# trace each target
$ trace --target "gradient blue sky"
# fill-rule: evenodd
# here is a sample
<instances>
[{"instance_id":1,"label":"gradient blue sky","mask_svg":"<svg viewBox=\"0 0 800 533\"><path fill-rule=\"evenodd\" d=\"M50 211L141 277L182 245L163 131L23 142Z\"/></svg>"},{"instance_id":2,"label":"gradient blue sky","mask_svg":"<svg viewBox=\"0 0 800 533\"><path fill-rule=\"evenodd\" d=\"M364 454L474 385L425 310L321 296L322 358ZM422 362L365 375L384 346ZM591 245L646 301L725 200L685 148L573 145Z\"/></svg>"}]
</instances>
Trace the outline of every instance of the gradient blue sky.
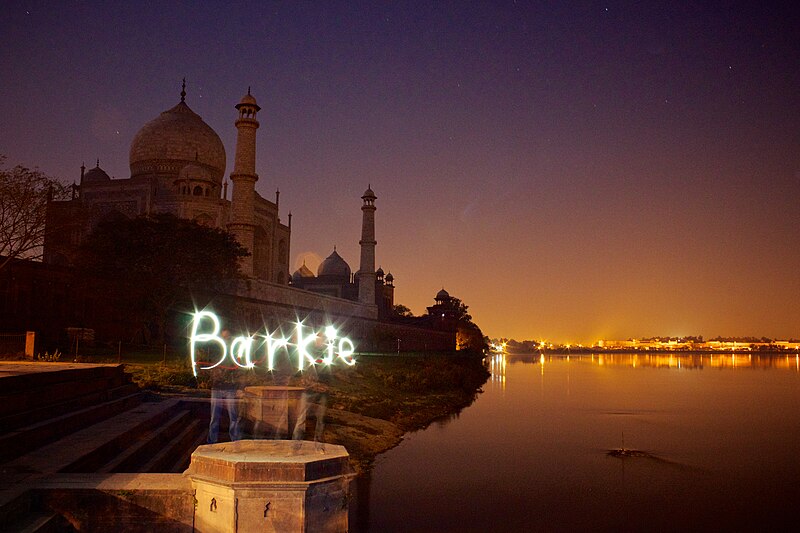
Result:
<instances>
[{"instance_id":1,"label":"gradient blue sky","mask_svg":"<svg viewBox=\"0 0 800 533\"><path fill-rule=\"evenodd\" d=\"M377 193L377 263L396 277L396 301L421 314L441 287L464 300L487 335L571 342L656 335L759 335L800 338L800 18L798 12L767 3L701 2L239 2L10 2L0 12L0 149L10 163L36 166L67 181L78 180L81 161L91 167L96 157L111 176L128 177L128 148L141 125L179 101L180 78L187 77L187 103L218 132L226 147L230 173L235 145L235 105L250 85L261 106L256 187L268 199L281 189L281 216L293 213L292 269L306 260L312 269L336 247L357 269L361 195L369 183Z\"/></svg>"}]
</instances>

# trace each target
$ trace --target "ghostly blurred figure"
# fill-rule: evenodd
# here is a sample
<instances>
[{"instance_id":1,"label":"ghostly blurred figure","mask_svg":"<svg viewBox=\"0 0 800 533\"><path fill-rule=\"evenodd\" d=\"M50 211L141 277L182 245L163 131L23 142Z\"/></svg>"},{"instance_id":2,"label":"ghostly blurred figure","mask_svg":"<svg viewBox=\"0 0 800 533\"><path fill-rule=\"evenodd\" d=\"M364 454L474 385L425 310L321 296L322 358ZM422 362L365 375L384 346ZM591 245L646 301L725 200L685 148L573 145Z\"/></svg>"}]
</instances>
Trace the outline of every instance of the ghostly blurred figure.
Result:
<instances>
[{"instance_id":1,"label":"ghostly blurred figure","mask_svg":"<svg viewBox=\"0 0 800 533\"><path fill-rule=\"evenodd\" d=\"M237 392L239 388L238 373L236 368L219 365L211 370L211 413L207 443L212 444L218 442L220 421L223 408L227 411L229 419L229 435L231 441L241 440L241 434L238 407ZM230 337L230 332L226 328L219 334L227 342Z\"/></svg>"},{"instance_id":2,"label":"ghostly blurred figure","mask_svg":"<svg viewBox=\"0 0 800 533\"><path fill-rule=\"evenodd\" d=\"M301 379L301 384L305 389L302 395L297 415L297 419L292 436L292 440L305 440L306 420L309 412L312 408L315 409L315 418L316 422L313 441L321 442L324 429L324 418L327 405L327 394L319 390L319 386L317 372L316 368L312 366L305 371Z\"/></svg>"}]
</instances>

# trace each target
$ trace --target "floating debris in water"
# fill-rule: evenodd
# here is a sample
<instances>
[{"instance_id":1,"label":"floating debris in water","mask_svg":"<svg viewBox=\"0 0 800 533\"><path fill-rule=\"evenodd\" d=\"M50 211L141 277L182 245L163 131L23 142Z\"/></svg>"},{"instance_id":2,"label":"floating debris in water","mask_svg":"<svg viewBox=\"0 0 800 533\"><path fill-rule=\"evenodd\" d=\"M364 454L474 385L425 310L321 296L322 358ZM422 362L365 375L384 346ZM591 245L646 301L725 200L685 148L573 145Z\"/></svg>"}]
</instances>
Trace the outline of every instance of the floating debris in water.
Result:
<instances>
[{"instance_id":1,"label":"floating debris in water","mask_svg":"<svg viewBox=\"0 0 800 533\"><path fill-rule=\"evenodd\" d=\"M628 457L643 457L656 458L649 453L644 451L624 448L618 448L607 451L607 455L623 458Z\"/></svg>"}]
</instances>

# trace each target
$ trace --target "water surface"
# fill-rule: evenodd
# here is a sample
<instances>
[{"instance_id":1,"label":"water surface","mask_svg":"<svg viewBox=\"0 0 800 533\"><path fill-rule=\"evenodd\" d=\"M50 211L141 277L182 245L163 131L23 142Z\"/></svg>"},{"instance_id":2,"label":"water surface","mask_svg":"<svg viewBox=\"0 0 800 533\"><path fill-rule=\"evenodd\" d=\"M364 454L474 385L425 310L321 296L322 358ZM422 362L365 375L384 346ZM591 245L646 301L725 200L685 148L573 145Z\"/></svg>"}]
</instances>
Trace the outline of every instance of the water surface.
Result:
<instances>
[{"instance_id":1,"label":"water surface","mask_svg":"<svg viewBox=\"0 0 800 533\"><path fill-rule=\"evenodd\" d=\"M378 458L371 477L361 483L357 514L350 523L355 531L542 531L567 530L639 531L670 530L738 530L771 529L795 522L800 486L800 356L765 356L729 354L714 356L652 356L634 355L553 357L525 356L494 356L490 363L492 374L478 400L456 417L407 436L402 444ZM638 457L616 458L606 452L621 448L645 452Z\"/></svg>"}]
</instances>

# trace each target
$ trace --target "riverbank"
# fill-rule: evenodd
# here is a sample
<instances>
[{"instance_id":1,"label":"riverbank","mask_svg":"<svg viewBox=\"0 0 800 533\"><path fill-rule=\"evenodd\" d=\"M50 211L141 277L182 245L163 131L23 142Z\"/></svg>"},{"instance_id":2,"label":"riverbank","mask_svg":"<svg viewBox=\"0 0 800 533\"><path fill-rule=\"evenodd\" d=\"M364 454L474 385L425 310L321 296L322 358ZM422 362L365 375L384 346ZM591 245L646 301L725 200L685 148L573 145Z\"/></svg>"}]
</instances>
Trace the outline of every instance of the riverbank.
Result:
<instances>
[{"instance_id":1,"label":"riverbank","mask_svg":"<svg viewBox=\"0 0 800 533\"><path fill-rule=\"evenodd\" d=\"M435 421L455 414L473 402L489 375L480 357L451 354L419 356L361 356L354 367L335 366L319 372L310 381L309 374L292 376L281 384L303 386L327 396L328 407L324 419L323 441L345 446L349 452L354 470L360 473L368 470L376 456L399 444L406 432L422 429ZM153 365L126 365L134 381L144 389L162 393L204 396L208 394L208 384L202 377L197 383L188 368ZM275 376L265 372L249 374L244 385L270 385L275 383Z\"/></svg>"},{"instance_id":2,"label":"riverbank","mask_svg":"<svg viewBox=\"0 0 800 533\"><path fill-rule=\"evenodd\" d=\"M479 357L447 356L405 357L370 357L360 359L355 368L348 370L340 369L330 375L330 382L323 384L329 394L329 408L325 418L324 440L344 445L350 452L354 468L358 471L367 470L377 455L399 444L404 433L425 428L432 422L455 414L473 402L489 375Z\"/></svg>"}]
</instances>

